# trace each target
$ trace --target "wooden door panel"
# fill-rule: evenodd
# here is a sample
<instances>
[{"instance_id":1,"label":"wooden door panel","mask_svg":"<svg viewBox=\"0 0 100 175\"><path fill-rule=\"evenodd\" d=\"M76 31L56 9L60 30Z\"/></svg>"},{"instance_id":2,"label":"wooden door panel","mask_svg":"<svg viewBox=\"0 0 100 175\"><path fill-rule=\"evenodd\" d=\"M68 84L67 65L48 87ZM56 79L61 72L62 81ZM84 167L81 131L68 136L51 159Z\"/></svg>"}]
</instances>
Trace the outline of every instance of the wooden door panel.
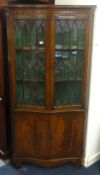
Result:
<instances>
[{"instance_id":1,"label":"wooden door panel","mask_svg":"<svg viewBox=\"0 0 100 175\"><path fill-rule=\"evenodd\" d=\"M48 116L44 115L45 114L40 114L36 115L29 113L16 113L14 119L15 117L14 122L15 127L14 132L15 133L14 136L15 147L14 149L16 154L22 156L20 155L28 156L36 158L48 158L49 156L49 152L48 135L48 129L49 125L48 120L49 120Z\"/></svg>"},{"instance_id":2,"label":"wooden door panel","mask_svg":"<svg viewBox=\"0 0 100 175\"><path fill-rule=\"evenodd\" d=\"M82 112L68 112L64 113L52 114L51 119L50 117L51 133L51 144L50 157L53 158L72 157L81 157L82 155L83 147L84 129L84 113Z\"/></svg>"}]
</instances>

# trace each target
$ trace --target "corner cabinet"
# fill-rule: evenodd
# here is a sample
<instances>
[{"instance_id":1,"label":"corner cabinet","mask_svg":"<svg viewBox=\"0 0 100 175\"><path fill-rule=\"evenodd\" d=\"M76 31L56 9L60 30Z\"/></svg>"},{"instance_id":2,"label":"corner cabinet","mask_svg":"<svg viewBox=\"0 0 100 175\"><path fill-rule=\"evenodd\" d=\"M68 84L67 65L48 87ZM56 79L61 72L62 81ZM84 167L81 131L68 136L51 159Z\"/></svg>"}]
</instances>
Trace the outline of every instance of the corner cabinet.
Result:
<instances>
[{"instance_id":1,"label":"corner cabinet","mask_svg":"<svg viewBox=\"0 0 100 175\"><path fill-rule=\"evenodd\" d=\"M10 5L6 7L7 28L8 34L8 50L9 54L8 58L9 66L10 90L11 104L12 122L13 144L13 159L16 165L21 165L22 162L32 162L39 165L48 166L53 166L68 162L72 162L76 164L81 164L83 157L84 129L86 117L88 98L90 63L92 33L94 12L94 6L67 6L45 5Z\"/></svg>"}]
</instances>

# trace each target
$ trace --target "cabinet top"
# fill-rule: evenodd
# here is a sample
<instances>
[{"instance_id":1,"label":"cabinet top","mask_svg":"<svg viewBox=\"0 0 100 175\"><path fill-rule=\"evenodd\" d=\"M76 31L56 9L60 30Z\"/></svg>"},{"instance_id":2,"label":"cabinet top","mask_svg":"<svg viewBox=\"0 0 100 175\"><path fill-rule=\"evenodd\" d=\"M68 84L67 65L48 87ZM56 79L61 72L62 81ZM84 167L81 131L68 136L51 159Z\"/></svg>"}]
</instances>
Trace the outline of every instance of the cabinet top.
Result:
<instances>
[{"instance_id":1,"label":"cabinet top","mask_svg":"<svg viewBox=\"0 0 100 175\"><path fill-rule=\"evenodd\" d=\"M43 9L47 8L45 9L61 9L59 8L66 9L90 9L88 10L92 9L90 10L95 10L96 6L97 5L60 5L48 4L44 5L46 4L15 4L11 3L13 4L8 4L7 3L6 8L32 8L37 9L35 8Z\"/></svg>"}]
</instances>

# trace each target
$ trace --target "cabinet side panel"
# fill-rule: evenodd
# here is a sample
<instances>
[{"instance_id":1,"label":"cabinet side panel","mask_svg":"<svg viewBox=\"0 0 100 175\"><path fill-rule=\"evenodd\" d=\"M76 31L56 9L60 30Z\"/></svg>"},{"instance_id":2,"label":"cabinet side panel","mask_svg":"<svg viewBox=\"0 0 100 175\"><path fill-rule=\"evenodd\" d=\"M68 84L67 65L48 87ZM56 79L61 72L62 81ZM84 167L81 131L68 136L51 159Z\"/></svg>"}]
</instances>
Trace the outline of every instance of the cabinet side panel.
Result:
<instances>
[{"instance_id":1,"label":"cabinet side panel","mask_svg":"<svg viewBox=\"0 0 100 175\"><path fill-rule=\"evenodd\" d=\"M6 140L6 128L5 115L5 108L3 103L0 103L0 149L3 149L1 150L6 151L7 147L7 146L6 143L7 145Z\"/></svg>"},{"instance_id":2,"label":"cabinet side panel","mask_svg":"<svg viewBox=\"0 0 100 175\"><path fill-rule=\"evenodd\" d=\"M2 31L2 16L0 16L0 149L4 150L2 151L7 151L6 148L7 150L7 145L6 130L6 121L5 106L5 99L4 95L5 97L4 90L4 79L3 64L3 49L2 34L3 36Z\"/></svg>"},{"instance_id":3,"label":"cabinet side panel","mask_svg":"<svg viewBox=\"0 0 100 175\"><path fill-rule=\"evenodd\" d=\"M2 51L3 50L2 46L3 48L2 43L2 18L0 15L0 97L3 97L4 95L4 85L3 72L3 54Z\"/></svg>"}]
</instances>

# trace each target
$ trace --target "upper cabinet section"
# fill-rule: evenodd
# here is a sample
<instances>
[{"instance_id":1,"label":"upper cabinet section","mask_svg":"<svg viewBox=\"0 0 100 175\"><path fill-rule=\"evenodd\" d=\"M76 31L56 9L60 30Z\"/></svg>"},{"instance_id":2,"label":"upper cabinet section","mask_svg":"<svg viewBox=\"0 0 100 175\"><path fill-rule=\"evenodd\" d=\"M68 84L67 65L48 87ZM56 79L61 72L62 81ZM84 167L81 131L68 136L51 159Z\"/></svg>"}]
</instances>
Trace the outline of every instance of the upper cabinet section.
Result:
<instances>
[{"instance_id":1,"label":"upper cabinet section","mask_svg":"<svg viewBox=\"0 0 100 175\"><path fill-rule=\"evenodd\" d=\"M90 51L92 39L93 18L94 12L94 6L66 6L44 5L16 5L12 4L14 5L9 5L6 9L7 22L8 40L9 65L10 85L11 92L12 94L11 98L12 103L15 108L20 106L21 108L25 106L28 110L29 105L33 109L42 109L46 110L69 109L67 108L76 109L84 109L86 104L88 88L89 73L90 59Z\"/></svg>"}]
</instances>

